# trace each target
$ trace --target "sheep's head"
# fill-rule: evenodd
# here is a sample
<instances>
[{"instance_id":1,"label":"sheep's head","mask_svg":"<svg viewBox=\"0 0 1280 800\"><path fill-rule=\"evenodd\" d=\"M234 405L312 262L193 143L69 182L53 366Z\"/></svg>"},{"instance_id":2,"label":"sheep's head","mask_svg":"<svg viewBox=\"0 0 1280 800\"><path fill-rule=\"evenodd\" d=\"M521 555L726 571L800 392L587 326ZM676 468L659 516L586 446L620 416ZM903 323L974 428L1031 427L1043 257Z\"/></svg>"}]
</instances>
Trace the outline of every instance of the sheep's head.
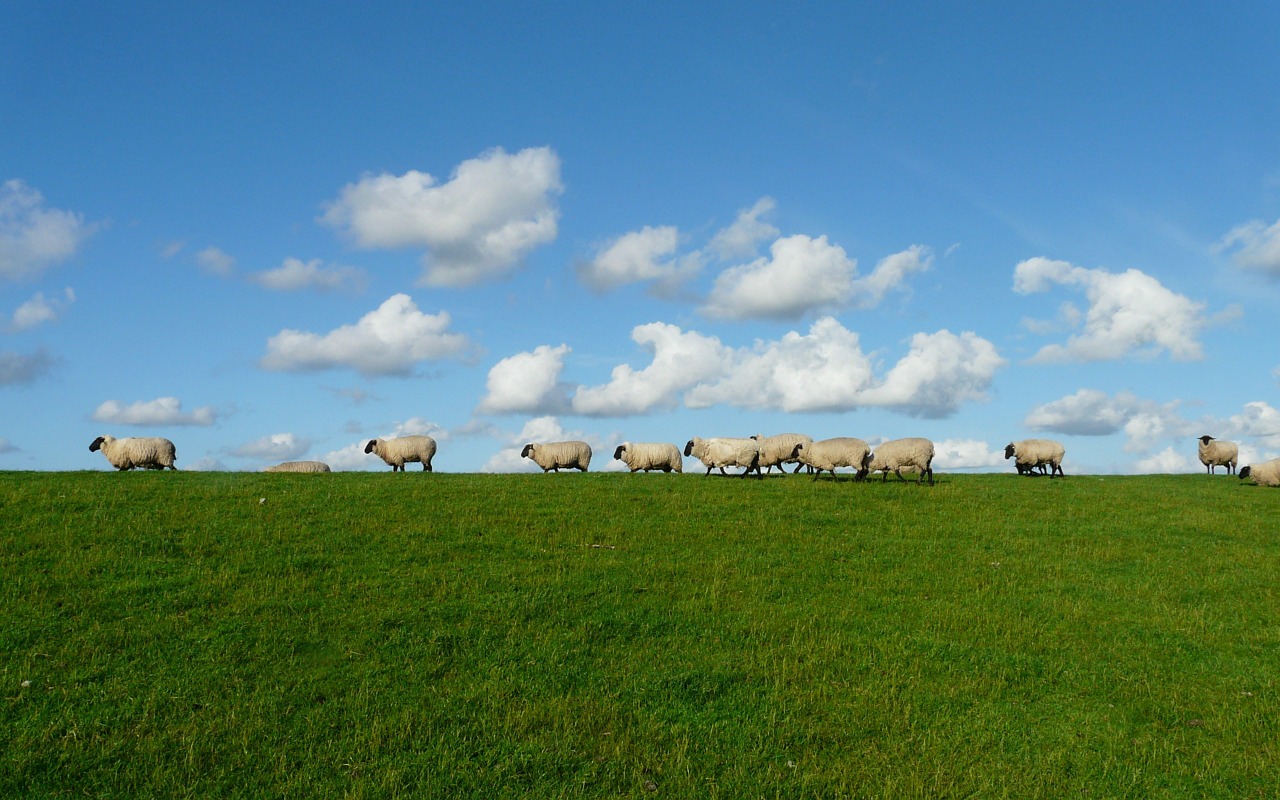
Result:
<instances>
[{"instance_id":1,"label":"sheep's head","mask_svg":"<svg viewBox=\"0 0 1280 800\"><path fill-rule=\"evenodd\" d=\"M624 443L617 446L612 457L616 460L622 460L625 451L627 446L626 443Z\"/></svg>"},{"instance_id":2,"label":"sheep's head","mask_svg":"<svg viewBox=\"0 0 1280 800\"><path fill-rule=\"evenodd\" d=\"M1251 473L1251 466L1247 465L1239 469L1238 474L1238 479L1244 479L1249 477Z\"/></svg>"},{"instance_id":3,"label":"sheep's head","mask_svg":"<svg viewBox=\"0 0 1280 800\"><path fill-rule=\"evenodd\" d=\"M687 457L692 455L692 451L694 446L694 440L692 439L687 442L682 454Z\"/></svg>"},{"instance_id":4,"label":"sheep's head","mask_svg":"<svg viewBox=\"0 0 1280 800\"><path fill-rule=\"evenodd\" d=\"M1012 442L1005 447L1004 457L1007 459L1014 457L1015 453L1015 446Z\"/></svg>"},{"instance_id":5,"label":"sheep's head","mask_svg":"<svg viewBox=\"0 0 1280 800\"><path fill-rule=\"evenodd\" d=\"M531 443L525 445L521 452L521 458L528 458L533 451L534 445Z\"/></svg>"},{"instance_id":6,"label":"sheep's head","mask_svg":"<svg viewBox=\"0 0 1280 800\"><path fill-rule=\"evenodd\" d=\"M1202 444L1207 446L1214 438L1214 437L1207 435L1199 437L1199 440Z\"/></svg>"},{"instance_id":7,"label":"sheep's head","mask_svg":"<svg viewBox=\"0 0 1280 800\"><path fill-rule=\"evenodd\" d=\"M364 449L364 453L369 454L373 453L375 451L376 445L380 440L376 439L371 439L366 445Z\"/></svg>"},{"instance_id":8,"label":"sheep's head","mask_svg":"<svg viewBox=\"0 0 1280 800\"><path fill-rule=\"evenodd\" d=\"M804 441L796 444L791 453L790 456L791 459L799 458L804 447Z\"/></svg>"},{"instance_id":9,"label":"sheep's head","mask_svg":"<svg viewBox=\"0 0 1280 800\"><path fill-rule=\"evenodd\" d=\"M90 444L89 449L90 452L97 452L105 444L111 441L114 441L114 437L104 436L99 436Z\"/></svg>"}]
</instances>

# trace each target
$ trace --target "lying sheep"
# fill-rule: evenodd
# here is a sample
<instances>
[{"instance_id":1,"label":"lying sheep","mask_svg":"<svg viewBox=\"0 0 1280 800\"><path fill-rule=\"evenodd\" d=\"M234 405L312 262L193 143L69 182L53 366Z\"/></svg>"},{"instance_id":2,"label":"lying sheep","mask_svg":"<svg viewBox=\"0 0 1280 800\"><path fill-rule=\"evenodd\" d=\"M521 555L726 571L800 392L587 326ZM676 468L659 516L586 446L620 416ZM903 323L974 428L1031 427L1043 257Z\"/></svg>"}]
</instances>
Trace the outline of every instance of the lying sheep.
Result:
<instances>
[{"instance_id":1,"label":"lying sheep","mask_svg":"<svg viewBox=\"0 0 1280 800\"><path fill-rule=\"evenodd\" d=\"M168 468L176 470L176 446L168 439L157 437L139 437L118 439L112 436L104 435L96 438L89 446L90 452L101 451L106 458L117 470L124 471L139 468L161 470Z\"/></svg>"},{"instance_id":2,"label":"lying sheep","mask_svg":"<svg viewBox=\"0 0 1280 800\"><path fill-rule=\"evenodd\" d=\"M861 481L866 477L871 456L871 448L864 440L852 437L837 437L822 440L798 443L793 450L793 457L802 464L813 468L815 481L823 471L830 471L834 480L836 476L836 467L854 467L857 471L854 479Z\"/></svg>"},{"instance_id":3,"label":"lying sheep","mask_svg":"<svg viewBox=\"0 0 1280 800\"><path fill-rule=\"evenodd\" d=\"M583 441L566 441L547 443L527 443L521 453L521 458L530 458L542 468L543 472L552 471L558 472L559 468L577 468L583 472L587 472L592 454L590 446Z\"/></svg>"},{"instance_id":4,"label":"lying sheep","mask_svg":"<svg viewBox=\"0 0 1280 800\"><path fill-rule=\"evenodd\" d=\"M744 477L753 470L763 479L763 474L760 468L760 449L757 441L750 438L731 438L727 437L703 439L696 436L685 445L684 455L698 458L707 468L706 476L715 468L719 468L722 474L727 474L724 468L732 466L741 466L746 468L740 476Z\"/></svg>"},{"instance_id":5,"label":"lying sheep","mask_svg":"<svg viewBox=\"0 0 1280 800\"><path fill-rule=\"evenodd\" d=\"M1229 475L1234 473L1238 460L1238 446L1233 442L1222 440L1215 440L1213 436L1206 435L1199 437L1198 453L1199 459L1206 467L1209 474L1214 474L1214 466L1226 466Z\"/></svg>"},{"instance_id":6,"label":"lying sheep","mask_svg":"<svg viewBox=\"0 0 1280 800\"><path fill-rule=\"evenodd\" d=\"M433 471L431 463L437 449L436 441L432 437L424 435L413 435L389 439L376 438L369 441L364 448L365 454L375 454L396 471L406 471L405 464L409 462L421 462L424 473Z\"/></svg>"},{"instance_id":7,"label":"lying sheep","mask_svg":"<svg viewBox=\"0 0 1280 800\"><path fill-rule=\"evenodd\" d=\"M785 473L784 464L793 463L797 465L793 472L798 472L804 465L793 455L797 445L801 443L809 443L813 441L812 437L801 434L787 433L766 437L760 434L749 437L759 442L760 452L760 467L767 472L771 471L774 466L778 467L780 472Z\"/></svg>"},{"instance_id":8,"label":"lying sheep","mask_svg":"<svg viewBox=\"0 0 1280 800\"><path fill-rule=\"evenodd\" d=\"M1056 475L1065 476L1060 464L1066 452L1062 444L1054 440L1038 439L1027 439L1008 444L1005 449L1005 459L1015 458L1015 465L1019 474L1029 473L1034 474L1037 467L1043 475L1046 466L1050 468L1049 477Z\"/></svg>"},{"instance_id":9,"label":"lying sheep","mask_svg":"<svg viewBox=\"0 0 1280 800\"><path fill-rule=\"evenodd\" d=\"M331 472L330 466L324 462L316 461L293 461L291 462L285 462L264 468L263 472L324 473Z\"/></svg>"},{"instance_id":10,"label":"lying sheep","mask_svg":"<svg viewBox=\"0 0 1280 800\"><path fill-rule=\"evenodd\" d=\"M1252 478L1257 485L1262 486L1275 487L1280 486L1280 457L1255 465L1246 465L1240 469L1238 475L1239 479Z\"/></svg>"},{"instance_id":11,"label":"lying sheep","mask_svg":"<svg viewBox=\"0 0 1280 800\"><path fill-rule=\"evenodd\" d=\"M680 451L673 443L642 443L622 442L614 451L614 459L622 461L633 473L640 470L648 471L657 469L667 472L682 473L683 462Z\"/></svg>"},{"instance_id":12,"label":"lying sheep","mask_svg":"<svg viewBox=\"0 0 1280 800\"><path fill-rule=\"evenodd\" d=\"M934 447L932 442L924 438L912 437L888 441L876 447L867 466L868 472L882 471L884 475L882 482L887 480L888 471L892 471L902 480L902 468L919 470L918 485L927 475L930 486L934 484L931 464L934 454Z\"/></svg>"}]
</instances>

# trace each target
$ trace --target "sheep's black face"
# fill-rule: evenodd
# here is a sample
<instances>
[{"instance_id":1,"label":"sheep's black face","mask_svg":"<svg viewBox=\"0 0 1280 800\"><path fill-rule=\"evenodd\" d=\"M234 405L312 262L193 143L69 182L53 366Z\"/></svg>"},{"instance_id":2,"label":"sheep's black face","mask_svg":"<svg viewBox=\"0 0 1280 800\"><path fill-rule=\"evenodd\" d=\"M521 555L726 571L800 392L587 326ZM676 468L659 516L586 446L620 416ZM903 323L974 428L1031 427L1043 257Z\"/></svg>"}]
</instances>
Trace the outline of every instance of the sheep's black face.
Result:
<instances>
[{"instance_id":1,"label":"sheep's black face","mask_svg":"<svg viewBox=\"0 0 1280 800\"><path fill-rule=\"evenodd\" d=\"M623 458L623 454L625 450L625 445L619 445L614 452L613 458L616 460L620 460Z\"/></svg>"},{"instance_id":2,"label":"sheep's black face","mask_svg":"<svg viewBox=\"0 0 1280 800\"><path fill-rule=\"evenodd\" d=\"M804 446L803 442L796 444L791 453L790 456L791 459L799 458Z\"/></svg>"},{"instance_id":3,"label":"sheep's black face","mask_svg":"<svg viewBox=\"0 0 1280 800\"><path fill-rule=\"evenodd\" d=\"M692 455L692 451L694 443L693 440L689 440L686 445L683 451L683 455L687 457Z\"/></svg>"},{"instance_id":4,"label":"sheep's black face","mask_svg":"<svg viewBox=\"0 0 1280 800\"><path fill-rule=\"evenodd\" d=\"M365 445L364 452L367 454L373 453L377 440L371 440Z\"/></svg>"},{"instance_id":5,"label":"sheep's black face","mask_svg":"<svg viewBox=\"0 0 1280 800\"><path fill-rule=\"evenodd\" d=\"M1008 459L1013 457L1015 453L1015 449L1014 444L1010 443L1010 444L1006 446L1005 451L1004 458Z\"/></svg>"},{"instance_id":6,"label":"sheep's black face","mask_svg":"<svg viewBox=\"0 0 1280 800\"><path fill-rule=\"evenodd\" d=\"M1213 436L1205 435L1199 438L1202 444L1207 446L1214 438Z\"/></svg>"},{"instance_id":7,"label":"sheep's black face","mask_svg":"<svg viewBox=\"0 0 1280 800\"><path fill-rule=\"evenodd\" d=\"M90 452L95 452L99 450L104 441L104 437L99 436L90 444L89 449Z\"/></svg>"},{"instance_id":8,"label":"sheep's black face","mask_svg":"<svg viewBox=\"0 0 1280 800\"><path fill-rule=\"evenodd\" d=\"M533 450L533 444L528 444L522 449L521 456L523 458L528 458Z\"/></svg>"},{"instance_id":9,"label":"sheep's black face","mask_svg":"<svg viewBox=\"0 0 1280 800\"><path fill-rule=\"evenodd\" d=\"M1251 473L1251 466L1244 466L1239 470L1238 475L1238 479L1243 479L1248 478Z\"/></svg>"}]
</instances>

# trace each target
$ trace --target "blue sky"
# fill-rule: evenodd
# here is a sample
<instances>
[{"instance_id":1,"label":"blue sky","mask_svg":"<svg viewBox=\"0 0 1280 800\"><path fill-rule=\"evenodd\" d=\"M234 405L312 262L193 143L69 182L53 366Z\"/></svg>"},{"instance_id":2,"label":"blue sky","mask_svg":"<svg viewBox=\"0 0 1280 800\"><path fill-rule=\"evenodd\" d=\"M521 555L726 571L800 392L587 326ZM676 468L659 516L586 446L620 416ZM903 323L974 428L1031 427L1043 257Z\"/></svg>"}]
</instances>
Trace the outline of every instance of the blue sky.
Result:
<instances>
[{"instance_id":1,"label":"blue sky","mask_svg":"<svg viewBox=\"0 0 1280 800\"><path fill-rule=\"evenodd\" d=\"M524 442L585 438L605 469L616 443L789 432L881 440L924 435L937 443L937 470L1010 470L1002 446L1033 435L1063 441L1067 473L1200 472L1193 438L1205 433L1239 442L1244 464L1280 455L1280 330L1275 319L1280 287L1280 6L1230 2L1177 13L1142 4L986 4L941 10L931 3L694 4L545 9L522 4L313 4L305 14L239 2L196 8L17 1L0 35L0 469L109 469L87 446L97 435L171 437L182 468L252 470L286 459L324 459L336 469L388 469L362 449L368 438L425 432L438 439L437 471L534 470L518 453Z\"/></svg>"}]
</instances>

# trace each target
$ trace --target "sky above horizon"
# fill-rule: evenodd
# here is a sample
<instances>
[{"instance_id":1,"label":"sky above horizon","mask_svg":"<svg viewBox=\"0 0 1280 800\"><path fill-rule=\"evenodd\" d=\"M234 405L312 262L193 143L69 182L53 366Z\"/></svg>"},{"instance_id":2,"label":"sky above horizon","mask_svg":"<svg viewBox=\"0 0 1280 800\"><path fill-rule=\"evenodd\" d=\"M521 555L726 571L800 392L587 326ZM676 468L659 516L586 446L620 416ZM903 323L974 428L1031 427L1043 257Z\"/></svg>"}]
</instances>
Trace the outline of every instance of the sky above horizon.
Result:
<instances>
[{"instance_id":1,"label":"sky above horizon","mask_svg":"<svg viewBox=\"0 0 1280 800\"><path fill-rule=\"evenodd\" d=\"M997 3L938 9L937 4L811 3L787 12L760 3L537 8L522 4L312 4L307 12L236 2L196 8L17 1L0 35L0 470L110 469L87 445L100 434L172 438L181 469L256 470L284 460L323 459L336 470L388 470L362 447L368 439L426 432L438 440L437 472L536 471L518 452L526 442L584 438L595 450L592 469L617 469L616 443L792 432L878 441L916 435L936 442L935 470L1009 470L1004 444L1031 436L1062 441L1067 474L1201 472L1194 439L1204 434L1239 442L1242 465L1280 456L1280 104L1280 5L1230 2L1182 12L1138 5Z\"/></svg>"}]
</instances>

